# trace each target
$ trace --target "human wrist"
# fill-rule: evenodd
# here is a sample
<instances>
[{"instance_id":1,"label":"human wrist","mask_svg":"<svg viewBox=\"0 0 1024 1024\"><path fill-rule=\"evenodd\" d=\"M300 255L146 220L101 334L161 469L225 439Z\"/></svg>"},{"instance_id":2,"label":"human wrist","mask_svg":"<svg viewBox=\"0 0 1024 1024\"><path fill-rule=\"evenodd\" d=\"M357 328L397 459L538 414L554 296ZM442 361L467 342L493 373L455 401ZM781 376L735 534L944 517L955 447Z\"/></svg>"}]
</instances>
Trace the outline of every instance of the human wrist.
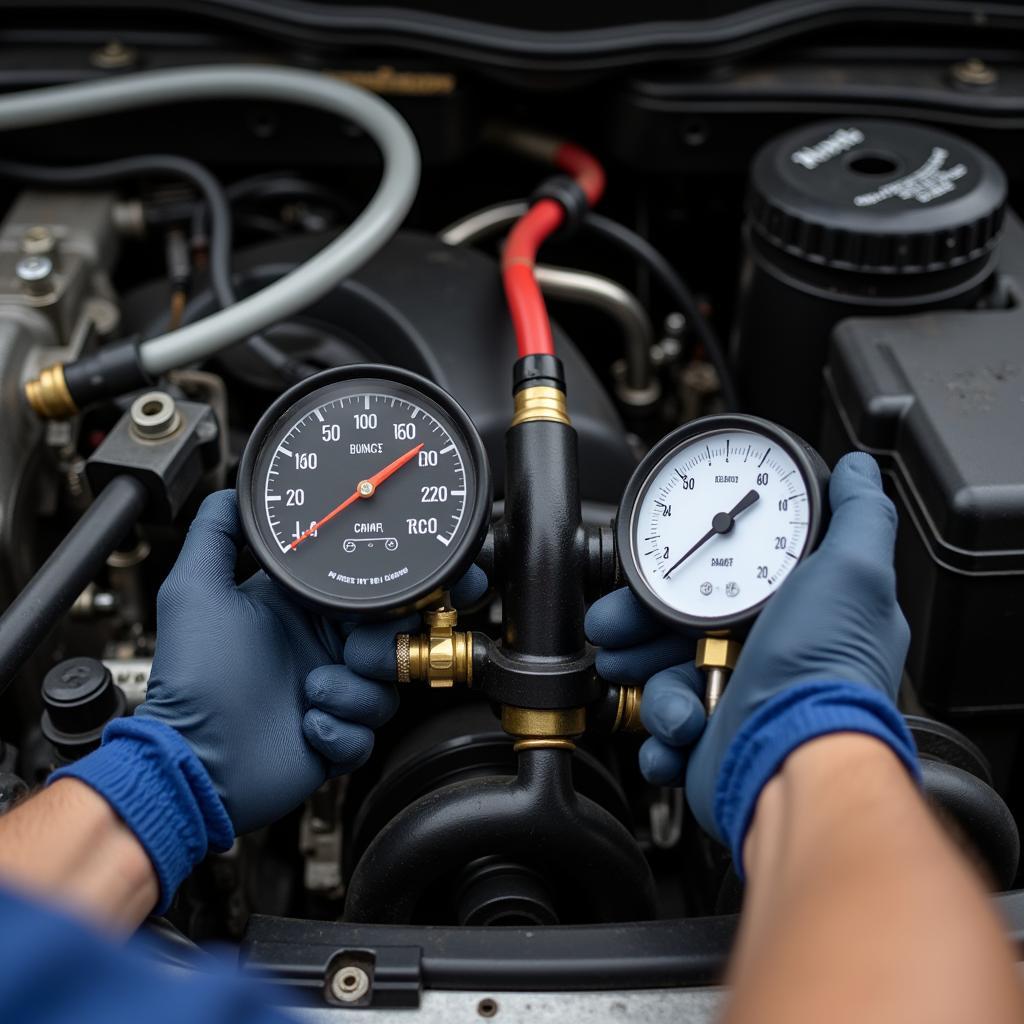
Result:
<instances>
[{"instance_id":1,"label":"human wrist","mask_svg":"<svg viewBox=\"0 0 1024 1024\"><path fill-rule=\"evenodd\" d=\"M877 806L880 799L902 780L910 782L904 765L888 745L874 736L852 731L824 735L795 748L760 792L743 844L743 863L749 878L775 877L789 866L801 871L800 865L793 863L795 849L821 853L823 843L821 837L832 833L834 824L858 818L866 807Z\"/></svg>"},{"instance_id":2,"label":"human wrist","mask_svg":"<svg viewBox=\"0 0 1024 1024\"><path fill-rule=\"evenodd\" d=\"M801 747L821 737L844 733L855 733L871 737L888 747L912 778L920 779L915 747L901 715L886 696L866 686L842 682L804 682L781 691L756 710L732 738L721 762L715 782L714 817L719 833L732 850L735 869L743 876L743 844L762 792L791 755Z\"/></svg>"},{"instance_id":3,"label":"human wrist","mask_svg":"<svg viewBox=\"0 0 1024 1024\"><path fill-rule=\"evenodd\" d=\"M86 757L52 774L50 782L73 778L90 787L106 801L135 837L149 858L159 886L158 913L166 910L181 882L210 850L227 850L234 838L231 822L207 772L182 736L170 727L153 719L118 719L106 728L101 747Z\"/></svg>"},{"instance_id":4,"label":"human wrist","mask_svg":"<svg viewBox=\"0 0 1024 1024\"><path fill-rule=\"evenodd\" d=\"M66 777L18 806L0 822L0 872L3 880L121 931L133 929L155 906L159 890L155 871L143 846L101 795L77 779Z\"/></svg>"}]
</instances>

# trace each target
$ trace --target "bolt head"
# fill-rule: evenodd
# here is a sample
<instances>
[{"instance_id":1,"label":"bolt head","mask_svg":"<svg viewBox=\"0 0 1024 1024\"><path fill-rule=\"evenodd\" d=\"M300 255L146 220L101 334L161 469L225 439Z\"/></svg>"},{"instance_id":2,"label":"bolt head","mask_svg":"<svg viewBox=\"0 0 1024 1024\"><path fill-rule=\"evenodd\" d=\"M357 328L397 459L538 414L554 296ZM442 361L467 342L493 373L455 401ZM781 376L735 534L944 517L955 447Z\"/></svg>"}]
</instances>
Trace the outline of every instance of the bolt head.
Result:
<instances>
[{"instance_id":1,"label":"bolt head","mask_svg":"<svg viewBox=\"0 0 1024 1024\"><path fill-rule=\"evenodd\" d=\"M56 239L48 226L44 225L37 225L28 229L22 237L21 246L22 252L30 256L43 256L51 254L56 247Z\"/></svg>"},{"instance_id":2,"label":"bolt head","mask_svg":"<svg viewBox=\"0 0 1024 1024\"><path fill-rule=\"evenodd\" d=\"M47 279L53 272L53 264L51 259L44 255L26 255L17 261L15 272L18 279L27 284L33 284Z\"/></svg>"},{"instance_id":3,"label":"bolt head","mask_svg":"<svg viewBox=\"0 0 1024 1024\"><path fill-rule=\"evenodd\" d=\"M90 59L94 67L111 70L133 66L138 60L138 51L116 40L111 40L91 54Z\"/></svg>"},{"instance_id":4,"label":"bolt head","mask_svg":"<svg viewBox=\"0 0 1024 1024\"><path fill-rule=\"evenodd\" d=\"M159 391L152 391L142 395L133 402L130 408L130 413L132 428L137 435L148 440L157 440L168 436L176 431L181 421L174 399L169 394Z\"/></svg>"},{"instance_id":5,"label":"bolt head","mask_svg":"<svg viewBox=\"0 0 1024 1024\"><path fill-rule=\"evenodd\" d=\"M50 257L45 255L25 255L18 260L15 266L15 274L26 294L40 300L51 297L54 289L54 264Z\"/></svg>"},{"instance_id":6,"label":"bolt head","mask_svg":"<svg viewBox=\"0 0 1024 1024\"><path fill-rule=\"evenodd\" d=\"M994 85L998 79L998 72L979 58L970 58L953 66L952 72L954 80L961 85L981 87Z\"/></svg>"},{"instance_id":7,"label":"bolt head","mask_svg":"<svg viewBox=\"0 0 1024 1024\"><path fill-rule=\"evenodd\" d=\"M347 1003L355 1003L364 998L370 990L370 977L364 969L356 965L351 964L339 968L332 976L330 982L331 995L340 1002Z\"/></svg>"},{"instance_id":8,"label":"bolt head","mask_svg":"<svg viewBox=\"0 0 1024 1024\"><path fill-rule=\"evenodd\" d=\"M358 492L363 497L368 497L372 495L375 489L373 484L367 480L361 481L358 486Z\"/></svg>"}]
</instances>

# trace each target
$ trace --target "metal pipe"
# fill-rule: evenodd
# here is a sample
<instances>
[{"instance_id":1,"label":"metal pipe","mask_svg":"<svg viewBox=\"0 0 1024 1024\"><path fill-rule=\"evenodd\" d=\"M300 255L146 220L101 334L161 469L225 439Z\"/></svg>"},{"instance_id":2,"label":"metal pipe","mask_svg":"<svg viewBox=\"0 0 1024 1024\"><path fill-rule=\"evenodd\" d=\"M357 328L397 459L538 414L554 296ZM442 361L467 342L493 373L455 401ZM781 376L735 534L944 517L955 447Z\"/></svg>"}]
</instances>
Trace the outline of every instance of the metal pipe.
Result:
<instances>
[{"instance_id":1,"label":"metal pipe","mask_svg":"<svg viewBox=\"0 0 1024 1024\"><path fill-rule=\"evenodd\" d=\"M633 395L647 397L652 391L650 352L654 339L653 327L644 307L632 293L613 280L590 272L541 264L535 266L535 276L544 295L593 307L615 319L622 333L625 349L626 370L625 385ZM484 208L454 223L439 233L440 240L446 244L456 246L472 244L509 226L517 220L528 207L526 203L516 202Z\"/></svg>"},{"instance_id":2,"label":"metal pipe","mask_svg":"<svg viewBox=\"0 0 1024 1024\"><path fill-rule=\"evenodd\" d=\"M105 487L48 558L0 617L0 695L4 692L20 669L103 566L107 558L137 521L147 503L147 493L143 484L134 477L124 475L115 478Z\"/></svg>"},{"instance_id":3,"label":"metal pipe","mask_svg":"<svg viewBox=\"0 0 1024 1024\"><path fill-rule=\"evenodd\" d=\"M455 246L471 245L508 227L522 216L530 205L525 201L515 201L491 206L474 212L454 222L440 232L439 237L444 244Z\"/></svg>"},{"instance_id":4,"label":"metal pipe","mask_svg":"<svg viewBox=\"0 0 1024 1024\"><path fill-rule=\"evenodd\" d=\"M626 369L625 382L628 388L637 393L645 393L651 390L650 353L654 340L653 327L644 307L633 294L613 280L593 273L548 265L537 265L534 273L544 295L589 306L608 314L618 323L624 341Z\"/></svg>"}]
</instances>

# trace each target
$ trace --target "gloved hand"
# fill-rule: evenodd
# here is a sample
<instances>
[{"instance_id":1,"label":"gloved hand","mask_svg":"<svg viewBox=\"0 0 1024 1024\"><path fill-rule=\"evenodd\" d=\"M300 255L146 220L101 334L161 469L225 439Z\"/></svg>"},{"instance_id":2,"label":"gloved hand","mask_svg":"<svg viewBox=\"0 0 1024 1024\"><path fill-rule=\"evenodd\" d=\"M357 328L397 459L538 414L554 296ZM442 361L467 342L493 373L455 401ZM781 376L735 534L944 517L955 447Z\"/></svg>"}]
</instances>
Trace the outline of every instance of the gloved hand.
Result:
<instances>
[{"instance_id":1,"label":"gloved hand","mask_svg":"<svg viewBox=\"0 0 1024 1024\"><path fill-rule=\"evenodd\" d=\"M209 496L202 504L175 565L160 590L157 606L157 646L146 700L135 717L163 722L180 733L205 767L238 834L272 822L298 805L330 776L353 771L366 761L373 749L373 729L384 724L399 706L395 689L360 677L343 664L343 638L335 627L295 603L261 571L238 587L233 576L241 536L235 491L222 491Z\"/></svg>"},{"instance_id":2,"label":"gloved hand","mask_svg":"<svg viewBox=\"0 0 1024 1024\"><path fill-rule=\"evenodd\" d=\"M602 679L620 685L645 685L640 709L641 719L650 736L641 746L639 757L641 772L648 781L657 785L682 785L688 748L700 735L706 722L702 700L706 679L693 663L695 641L668 626L650 612L628 588L621 588L595 602L588 611L585 622L585 631L589 640L597 646L596 669Z\"/></svg>"},{"instance_id":3,"label":"gloved hand","mask_svg":"<svg viewBox=\"0 0 1024 1024\"><path fill-rule=\"evenodd\" d=\"M724 695L703 732L697 702L699 674L692 664L663 670L650 679L641 706L641 717L653 736L643 747L641 766L654 782L683 781L684 768L688 801L702 827L731 845L738 868L743 839L759 793L792 750L813 738L830 732L856 731L878 736L894 750L912 772L917 772L913 743L894 705L910 633L896 601L893 555L896 527L895 509L882 490L879 470L872 457L855 452L839 461L830 483L831 523L819 549L794 570L753 626ZM700 735L687 766L685 747Z\"/></svg>"},{"instance_id":4,"label":"gloved hand","mask_svg":"<svg viewBox=\"0 0 1024 1024\"><path fill-rule=\"evenodd\" d=\"M100 749L50 775L50 782L70 776L92 787L111 805L148 853L160 886L159 912L165 911L181 882L210 850L227 850L236 835L272 822L297 806L329 776L353 770L367 759L373 747L373 729L387 721L397 708L397 691L355 674L342 663L343 639L337 628L292 602L266 575L259 572L239 587L233 578L241 535L235 491L222 491L208 497L200 508L177 561L158 594L158 642L146 700L133 717L108 723Z\"/></svg>"}]
</instances>

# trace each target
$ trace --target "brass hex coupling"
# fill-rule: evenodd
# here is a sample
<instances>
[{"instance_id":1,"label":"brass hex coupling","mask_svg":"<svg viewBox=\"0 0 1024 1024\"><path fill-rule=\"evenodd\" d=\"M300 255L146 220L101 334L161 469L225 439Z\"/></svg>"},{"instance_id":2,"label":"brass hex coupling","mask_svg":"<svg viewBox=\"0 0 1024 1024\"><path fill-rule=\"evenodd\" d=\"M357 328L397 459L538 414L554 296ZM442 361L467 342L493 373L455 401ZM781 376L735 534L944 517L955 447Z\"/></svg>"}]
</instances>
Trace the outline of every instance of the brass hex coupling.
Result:
<instances>
[{"instance_id":1,"label":"brass hex coupling","mask_svg":"<svg viewBox=\"0 0 1024 1024\"><path fill-rule=\"evenodd\" d=\"M736 664L742 646L737 640L722 636L709 635L699 640L696 647L695 663L697 667L707 671L707 685L705 699L705 706L709 715L713 712L721 696L729 676Z\"/></svg>"},{"instance_id":2,"label":"brass hex coupling","mask_svg":"<svg viewBox=\"0 0 1024 1024\"><path fill-rule=\"evenodd\" d=\"M586 731L586 708L558 709L534 709L503 705L501 720L504 731L516 739L514 747L515 752L531 749L575 749L575 740Z\"/></svg>"},{"instance_id":3,"label":"brass hex coupling","mask_svg":"<svg viewBox=\"0 0 1024 1024\"><path fill-rule=\"evenodd\" d=\"M424 612L423 617L427 632L418 635L400 634L396 639L397 674L399 683L426 682L432 688L452 688L456 683L472 686L473 633L455 630L458 613L446 603L442 607Z\"/></svg>"},{"instance_id":4,"label":"brass hex coupling","mask_svg":"<svg viewBox=\"0 0 1024 1024\"><path fill-rule=\"evenodd\" d=\"M565 391L557 387L534 385L520 388L514 395L514 415L509 427L515 427L523 423L538 421L553 421L572 426L568 414Z\"/></svg>"},{"instance_id":5,"label":"brass hex coupling","mask_svg":"<svg viewBox=\"0 0 1024 1024\"><path fill-rule=\"evenodd\" d=\"M57 363L43 369L37 378L25 383L25 396L32 409L40 416L47 419L62 419L75 415L79 410L68 388L65 378L63 364Z\"/></svg>"}]
</instances>

